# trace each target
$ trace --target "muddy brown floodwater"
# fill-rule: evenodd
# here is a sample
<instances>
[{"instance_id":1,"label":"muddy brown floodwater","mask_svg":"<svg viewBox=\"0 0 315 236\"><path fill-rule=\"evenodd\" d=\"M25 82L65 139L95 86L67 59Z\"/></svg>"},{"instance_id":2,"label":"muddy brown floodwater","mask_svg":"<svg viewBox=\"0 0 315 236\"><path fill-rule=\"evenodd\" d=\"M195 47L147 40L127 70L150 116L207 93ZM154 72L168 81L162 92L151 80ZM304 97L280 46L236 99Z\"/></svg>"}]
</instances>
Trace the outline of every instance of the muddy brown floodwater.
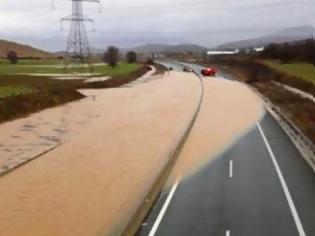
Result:
<instances>
[{"instance_id":1,"label":"muddy brown floodwater","mask_svg":"<svg viewBox=\"0 0 315 236\"><path fill-rule=\"evenodd\" d=\"M176 179L189 177L198 171L206 165L210 163L253 127L261 119L264 114L264 105L262 100L253 92L249 88L238 82L228 80L221 78L213 78L209 79L204 79L205 93L202 107L192 131L186 143L168 182L169 187Z\"/></svg>"},{"instance_id":2,"label":"muddy brown floodwater","mask_svg":"<svg viewBox=\"0 0 315 236\"><path fill-rule=\"evenodd\" d=\"M86 100L72 104L67 119L73 133L67 136L67 142L61 146L24 166L0 178L0 234L6 236L90 236L119 235L135 212L168 160L169 155L187 127L198 104L201 89L197 77L191 74L171 72L169 76L160 76L134 84L130 87L101 90L86 90L82 92L89 96ZM205 80L205 96L200 114L175 167L172 177L188 177L210 162L255 124L263 115L263 105L259 98L247 88L239 83L214 78ZM37 133L64 126L62 118L68 108L61 107L46 110L37 115L30 116L25 124L33 125L45 121L42 131L37 126ZM7 124L0 127L7 130L14 124ZM79 126L71 121L86 121ZM60 120L56 122L51 122L52 127L48 128L50 121ZM33 128L25 125L25 129Z\"/></svg>"},{"instance_id":3,"label":"muddy brown floodwater","mask_svg":"<svg viewBox=\"0 0 315 236\"><path fill-rule=\"evenodd\" d=\"M93 96L84 101L71 104L71 111L67 121L85 121L86 116L93 115L91 122L86 122L77 129L77 125L71 126L76 130L75 135L68 136L66 143L54 150L0 178L0 234L7 236L74 236L119 235L137 209L158 175L168 161L169 154L183 134L197 106L200 94L200 85L198 80L194 75L172 72L169 76L152 78L149 82L135 84L131 87L101 90L89 90L83 91L86 95ZM61 119L66 108L59 107L41 112L40 116L33 115L27 120L29 124L33 125L44 120L55 124L55 120ZM56 127L63 126L63 121L57 121ZM42 129L47 129L48 124L44 124ZM40 128L36 130L41 133Z\"/></svg>"}]
</instances>

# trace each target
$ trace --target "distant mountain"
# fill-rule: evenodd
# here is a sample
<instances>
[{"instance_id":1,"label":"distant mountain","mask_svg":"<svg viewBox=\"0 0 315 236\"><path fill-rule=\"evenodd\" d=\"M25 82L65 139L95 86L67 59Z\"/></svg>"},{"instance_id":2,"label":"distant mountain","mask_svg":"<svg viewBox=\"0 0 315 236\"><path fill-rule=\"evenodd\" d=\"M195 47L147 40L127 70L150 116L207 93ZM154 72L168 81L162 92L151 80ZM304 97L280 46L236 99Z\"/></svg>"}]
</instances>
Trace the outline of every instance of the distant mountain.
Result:
<instances>
[{"instance_id":1,"label":"distant mountain","mask_svg":"<svg viewBox=\"0 0 315 236\"><path fill-rule=\"evenodd\" d=\"M299 27L293 27L284 29L277 32L273 34L258 38L237 41L229 43L224 44L217 47L217 49L240 49L252 47L258 47L267 45L271 43L278 43L291 42L305 39L310 38L315 34L315 30L314 27L310 26L303 26Z\"/></svg>"},{"instance_id":2,"label":"distant mountain","mask_svg":"<svg viewBox=\"0 0 315 236\"><path fill-rule=\"evenodd\" d=\"M16 52L17 53L19 57L27 57L46 58L50 58L54 56L53 54L36 48L30 46L17 43L11 41L3 40L0 39L0 57L2 58L6 58L7 53L12 50Z\"/></svg>"},{"instance_id":3,"label":"distant mountain","mask_svg":"<svg viewBox=\"0 0 315 236\"><path fill-rule=\"evenodd\" d=\"M122 51L134 51L137 53L142 54L161 53L167 53L165 52L172 53L177 53L182 52L189 53L187 52L198 53L202 53L208 50L207 48L198 45L190 44L169 45L166 44L149 44L145 45L129 49L125 49Z\"/></svg>"},{"instance_id":4,"label":"distant mountain","mask_svg":"<svg viewBox=\"0 0 315 236\"><path fill-rule=\"evenodd\" d=\"M139 54L143 54L162 53L177 53L182 52L186 53L190 52L195 53L202 53L209 50L208 49L208 48L193 44L181 44L177 45L159 44L147 44L145 45L132 48L119 48L120 53L125 54L130 51L134 51ZM94 55L102 55L107 49L108 48L103 49L97 48L91 48L91 53ZM56 55L62 56L66 53L62 51L58 51L60 52L55 52Z\"/></svg>"}]
</instances>

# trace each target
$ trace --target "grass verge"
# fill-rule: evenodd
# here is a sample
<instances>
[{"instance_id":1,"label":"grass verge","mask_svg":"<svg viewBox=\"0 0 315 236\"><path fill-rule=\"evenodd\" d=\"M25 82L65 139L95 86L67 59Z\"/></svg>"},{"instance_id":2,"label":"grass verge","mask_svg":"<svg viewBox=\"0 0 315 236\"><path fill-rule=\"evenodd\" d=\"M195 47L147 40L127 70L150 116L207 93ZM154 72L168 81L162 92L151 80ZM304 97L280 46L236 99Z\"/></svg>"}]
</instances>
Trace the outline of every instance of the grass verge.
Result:
<instances>
[{"instance_id":1,"label":"grass verge","mask_svg":"<svg viewBox=\"0 0 315 236\"><path fill-rule=\"evenodd\" d=\"M70 90L64 89L66 90L58 90L42 91L37 93L20 95L21 96L13 96L0 99L0 123L6 121L11 120L28 115L28 114L39 111L43 109L59 105L79 99L85 97L75 90Z\"/></svg>"},{"instance_id":2,"label":"grass verge","mask_svg":"<svg viewBox=\"0 0 315 236\"><path fill-rule=\"evenodd\" d=\"M271 100L271 102L278 106L304 133L306 135L315 143L315 105L313 101L302 97L279 86L272 82L273 81L279 82L302 90L311 94L315 95L315 85L308 81L302 80L292 76L289 76L263 64L252 61L241 61L236 60L232 61L229 61L217 63L218 66L231 73L235 76L254 87L263 95Z\"/></svg>"},{"instance_id":3,"label":"grass verge","mask_svg":"<svg viewBox=\"0 0 315 236\"><path fill-rule=\"evenodd\" d=\"M292 76L303 79L310 82L315 83L315 66L309 63L297 63L281 64L279 61L275 60L263 60L262 63L280 72L286 73L287 75Z\"/></svg>"},{"instance_id":4,"label":"grass verge","mask_svg":"<svg viewBox=\"0 0 315 236\"><path fill-rule=\"evenodd\" d=\"M303 132L306 135L315 143L315 104L311 101L298 95L288 91L277 85L268 81L267 83L254 83L253 85L259 92L272 101L272 103L280 107L283 112L289 116L289 117Z\"/></svg>"}]
</instances>

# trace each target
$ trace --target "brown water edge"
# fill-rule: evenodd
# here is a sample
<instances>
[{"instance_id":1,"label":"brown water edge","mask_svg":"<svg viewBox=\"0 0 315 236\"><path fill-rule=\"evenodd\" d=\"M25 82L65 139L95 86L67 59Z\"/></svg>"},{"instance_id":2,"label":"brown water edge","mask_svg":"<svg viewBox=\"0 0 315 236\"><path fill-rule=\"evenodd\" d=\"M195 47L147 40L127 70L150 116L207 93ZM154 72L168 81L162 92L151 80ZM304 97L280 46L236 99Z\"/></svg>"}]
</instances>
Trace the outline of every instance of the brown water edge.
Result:
<instances>
[{"instance_id":1,"label":"brown water edge","mask_svg":"<svg viewBox=\"0 0 315 236\"><path fill-rule=\"evenodd\" d=\"M123 236L136 235L141 225L150 211L152 207L157 199L160 192L167 182L168 179L187 140L195 123L200 111L204 95L204 88L202 79L198 77L200 84L200 93L198 103L191 119L191 120L187 126L184 133L177 144L174 147L173 151L169 155L169 159L161 172L158 177L155 181L150 190L141 204L138 208L134 215L128 223L126 228L124 230L121 235Z\"/></svg>"},{"instance_id":2,"label":"brown water edge","mask_svg":"<svg viewBox=\"0 0 315 236\"><path fill-rule=\"evenodd\" d=\"M93 123L87 124L77 136L72 138L68 143L36 160L5 176L0 178L0 233L6 236L61 236L94 235L110 235L114 229L117 234L123 229L140 204L167 161L170 151L181 136L189 121L199 97L199 83L195 76L187 74L172 72L169 77L142 84L136 85L132 88L111 89L103 90L86 90L86 96L95 95L95 101L87 103L80 103L76 108L77 113L88 110L99 115ZM50 119L55 119L51 110L45 115Z\"/></svg>"},{"instance_id":3,"label":"brown water edge","mask_svg":"<svg viewBox=\"0 0 315 236\"><path fill-rule=\"evenodd\" d=\"M63 81L44 78L44 82L39 78L26 77L26 82L20 77L17 78L13 77L13 83L28 83L34 86L44 83L49 84L47 88L53 87L62 96L69 96L66 91L63 95L63 86L67 86L72 89L74 93L79 95L82 99L74 101L52 108L47 108L39 112L31 114L30 116L1 124L0 141L0 175L3 175L47 153L65 143L83 129L88 124L92 122L99 117L99 111L88 109L82 110L84 106L89 108L88 102L94 104L94 96L88 98L78 91L74 89L82 83L82 80L69 80ZM140 69L122 77L122 82L126 83L131 80L146 78L149 79L154 72L154 68L141 77L138 77L148 70L142 66ZM109 81L108 86L118 86L119 82L118 78L114 78ZM85 83L84 86L103 86L101 81L93 83ZM12 107L20 112L24 112L20 105L21 104L12 104ZM31 106L35 106L39 109L43 108L37 104L35 99ZM31 103L26 99L25 102L21 96L23 104L27 106ZM80 113L75 112L77 108L81 109ZM49 99L55 100L56 94ZM5 81L0 77L0 83ZM33 95L38 99L41 97L37 95ZM50 117L46 113L51 113ZM83 105L78 103L86 103ZM54 116L54 119L49 118Z\"/></svg>"},{"instance_id":4,"label":"brown water edge","mask_svg":"<svg viewBox=\"0 0 315 236\"><path fill-rule=\"evenodd\" d=\"M204 80L205 88L205 95L202 107L194 127L179 158L166 186L168 188L173 184L175 180L180 179L183 181L203 169L221 155L244 135L248 132L261 120L265 113L263 101L247 87L237 82L225 80L221 78L210 79Z\"/></svg>"},{"instance_id":5,"label":"brown water edge","mask_svg":"<svg viewBox=\"0 0 315 236\"><path fill-rule=\"evenodd\" d=\"M194 165L185 167L184 166L185 170L184 170L179 171L175 170L174 171L168 180L165 187L166 189L171 188L175 181L177 180L184 181L187 179L192 177L199 172L201 172L217 159L219 158L227 151L232 147L242 138L247 134L253 129L256 128L257 123L254 123L246 129L237 134L228 141L227 142L223 148L216 153L214 154L209 153L209 156L207 157L200 158ZM261 121L265 113L266 112L262 112L262 116L261 117L257 122ZM180 165L182 165L181 162Z\"/></svg>"},{"instance_id":6,"label":"brown water edge","mask_svg":"<svg viewBox=\"0 0 315 236\"><path fill-rule=\"evenodd\" d=\"M35 92L27 94L23 94L19 95L0 98L0 124L20 118L26 117L39 111L50 108L55 107L84 98L84 96L77 91L77 89L98 88L115 88L136 80L151 69L142 65L140 68L125 75L117 75L104 82L84 83L85 78L79 79L69 80L53 79L55 78L46 77L23 75L0 75L0 86L24 86L34 90Z\"/></svg>"}]
</instances>

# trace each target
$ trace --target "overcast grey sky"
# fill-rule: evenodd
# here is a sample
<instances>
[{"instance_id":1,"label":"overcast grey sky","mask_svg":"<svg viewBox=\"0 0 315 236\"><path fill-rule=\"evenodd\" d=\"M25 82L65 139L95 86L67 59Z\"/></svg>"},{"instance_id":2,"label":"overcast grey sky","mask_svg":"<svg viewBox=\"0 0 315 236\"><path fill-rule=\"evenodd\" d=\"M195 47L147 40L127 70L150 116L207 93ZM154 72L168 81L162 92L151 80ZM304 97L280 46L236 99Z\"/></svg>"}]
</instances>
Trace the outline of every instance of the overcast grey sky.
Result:
<instances>
[{"instance_id":1,"label":"overcast grey sky","mask_svg":"<svg viewBox=\"0 0 315 236\"><path fill-rule=\"evenodd\" d=\"M92 47L103 48L109 45L116 45L120 47L130 47L147 43L197 43L209 47L233 40L246 39L271 33L279 29L293 26L310 25L315 26L315 0L149 0L117 0L113 1L101 0L102 13L100 13L98 4L84 3L85 14L95 19L96 32L89 32L89 37ZM65 25L64 30L60 30L59 19L71 13L71 2L64 0L55 0L55 9L52 11L52 0L1 0L0 5L0 38L8 39L29 44L51 51L64 50L68 26ZM88 24L87 29L93 29Z\"/></svg>"}]
</instances>

